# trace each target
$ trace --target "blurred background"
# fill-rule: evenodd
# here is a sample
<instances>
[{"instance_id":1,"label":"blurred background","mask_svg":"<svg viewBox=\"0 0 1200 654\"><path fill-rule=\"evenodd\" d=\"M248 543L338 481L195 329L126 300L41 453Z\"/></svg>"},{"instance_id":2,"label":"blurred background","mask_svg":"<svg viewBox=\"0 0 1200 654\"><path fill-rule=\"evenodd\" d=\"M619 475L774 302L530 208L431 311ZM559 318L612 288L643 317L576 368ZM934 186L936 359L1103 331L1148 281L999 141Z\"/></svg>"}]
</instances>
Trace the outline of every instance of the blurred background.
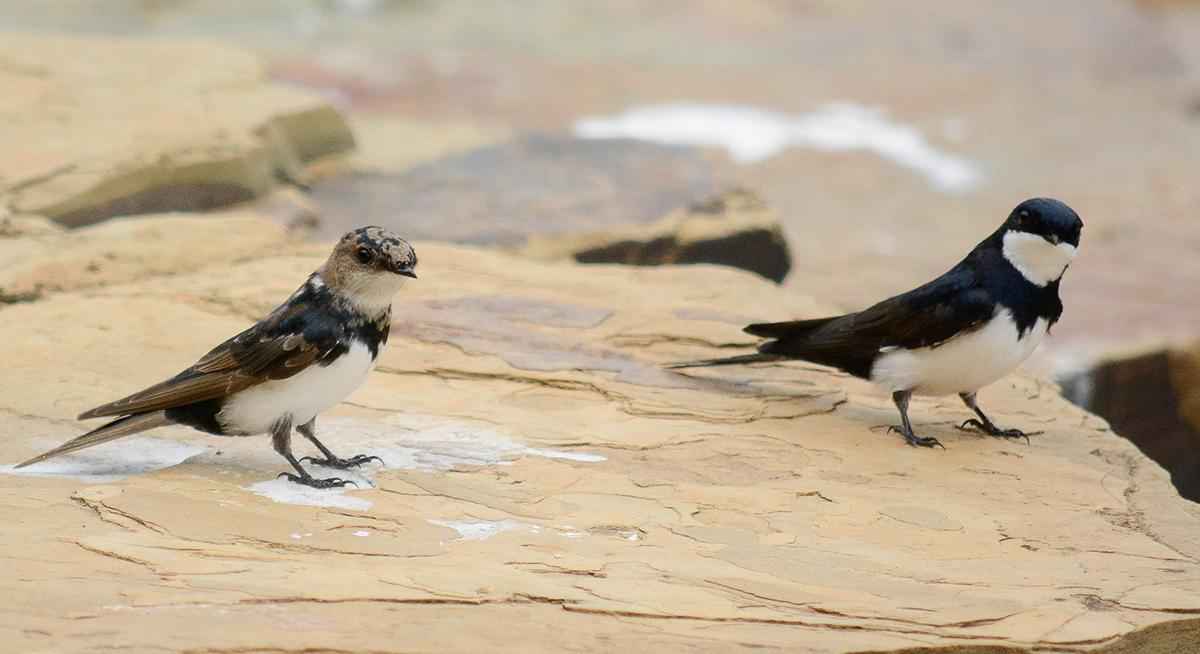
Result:
<instances>
[{"instance_id":1,"label":"blurred background","mask_svg":"<svg viewBox=\"0 0 1200 654\"><path fill-rule=\"evenodd\" d=\"M313 238L328 238L352 224L379 223L417 238L485 244L539 256L645 264L694 261L735 264L841 309L856 309L940 274L998 225L1016 203L1030 196L1054 196L1075 207L1086 223L1080 255L1063 284L1065 317L1028 368L1058 379L1071 399L1099 413L1167 469L1183 495L1200 502L1200 15L1200 1L1075 0L989 3L838 0L437 2L418 0L259 0L237 3L166 0L76 1L0 2L0 25L13 32L223 43L256 54L269 81L315 94L341 117L290 126L328 132L272 169L275 180L247 185L172 178L160 169L158 191L106 195L103 201L25 208L73 227L150 211L212 209L250 200L263 203ZM204 57L145 63L122 80L190 103L189 79L210 75ZM39 62L10 43L0 67L9 77L37 77ZM65 47L53 67L87 77L86 50ZM704 219L711 236L688 243L676 228L689 219ZM232 110L197 93L195 122ZM746 314L764 320L786 319L769 307L745 307ZM94 107L113 123L131 118L97 99Z\"/></svg>"}]
</instances>

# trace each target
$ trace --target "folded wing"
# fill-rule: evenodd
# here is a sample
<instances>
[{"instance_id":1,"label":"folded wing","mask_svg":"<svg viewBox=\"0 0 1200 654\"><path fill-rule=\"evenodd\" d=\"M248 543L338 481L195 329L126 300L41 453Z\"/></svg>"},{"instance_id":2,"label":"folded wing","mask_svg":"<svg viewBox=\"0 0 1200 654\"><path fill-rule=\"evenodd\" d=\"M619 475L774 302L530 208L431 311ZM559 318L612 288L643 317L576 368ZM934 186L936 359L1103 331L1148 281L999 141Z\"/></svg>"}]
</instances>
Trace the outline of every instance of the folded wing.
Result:
<instances>
[{"instance_id":1,"label":"folded wing","mask_svg":"<svg viewBox=\"0 0 1200 654\"><path fill-rule=\"evenodd\" d=\"M859 312L836 317L750 325L744 331L773 339L760 345L759 350L764 354L800 359L840 368L860 377L869 377L871 367L880 350L891 347L912 349L937 346L958 335L980 328L994 313L994 303L988 292L976 283L975 274L961 266L927 284L907 293L890 298Z\"/></svg>"},{"instance_id":2,"label":"folded wing","mask_svg":"<svg viewBox=\"0 0 1200 654\"><path fill-rule=\"evenodd\" d=\"M261 322L219 345L194 364L174 377L126 397L94 408L80 415L79 419L133 414L178 407L231 394L271 379L282 379L292 376L327 355L341 341L331 328L302 322L305 304L282 306Z\"/></svg>"}]
</instances>

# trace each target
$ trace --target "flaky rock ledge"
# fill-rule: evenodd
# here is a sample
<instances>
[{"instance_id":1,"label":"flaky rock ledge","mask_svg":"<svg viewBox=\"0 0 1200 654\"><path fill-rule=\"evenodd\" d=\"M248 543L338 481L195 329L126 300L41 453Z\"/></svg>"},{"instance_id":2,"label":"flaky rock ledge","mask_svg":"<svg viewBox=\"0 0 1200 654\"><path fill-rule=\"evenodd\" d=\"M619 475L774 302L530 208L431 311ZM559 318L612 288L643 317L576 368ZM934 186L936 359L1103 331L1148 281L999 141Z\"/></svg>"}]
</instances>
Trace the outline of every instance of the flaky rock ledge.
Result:
<instances>
[{"instance_id":1,"label":"flaky rock ledge","mask_svg":"<svg viewBox=\"0 0 1200 654\"><path fill-rule=\"evenodd\" d=\"M713 266L646 268L540 263L464 247L417 242L422 276L397 299L391 345L368 384L322 422L327 444L382 455L389 467L364 472L372 488L301 493L272 478L279 463L265 438L218 439L175 428L89 450L49 468L0 469L0 555L5 562L0 638L14 650L331 651L725 651L746 646L798 652L1183 652L1200 641L1200 508L1179 498L1164 472L1098 419L1066 403L1051 384L1021 375L1007 378L982 393L1003 422L1046 430L1029 445L959 432L952 425L968 416L955 397L914 402L913 419L948 446L946 452L912 449L884 431L895 415L887 399L860 382L815 366L785 365L672 374L659 365L751 344L738 328L748 320L817 315L829 309L749 273ZM328 245L288 242L264 249L215 247L234 231L273 239L271 222L231 213L190 228L188 247L207 256L172 275L157 257L178 257L173 240L134 256L117 241L180 220L159 216L73 237L72 257L110 261L116 272L102 283L66 278L31 301L0 305L0 412L10 464L78 433L75 412L166 377L279 302L321 261ZM33 248L42 236L16 236Z\"/></svg>"}]
</instances>

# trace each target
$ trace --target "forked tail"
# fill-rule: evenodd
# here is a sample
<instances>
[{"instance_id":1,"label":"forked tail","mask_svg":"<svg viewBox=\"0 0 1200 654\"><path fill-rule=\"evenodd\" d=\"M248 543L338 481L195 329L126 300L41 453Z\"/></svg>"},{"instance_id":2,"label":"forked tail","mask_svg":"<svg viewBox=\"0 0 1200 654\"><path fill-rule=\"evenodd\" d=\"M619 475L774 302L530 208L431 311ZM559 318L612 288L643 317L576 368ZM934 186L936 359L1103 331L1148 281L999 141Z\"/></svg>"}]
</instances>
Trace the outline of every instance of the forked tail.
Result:
<instances>
[{"instance_id":1,"label":"forked tail","mask_svg":"<svg viewBox=\"0 0 1200 654\"><path fill-rule=\"evenodd\" d=\"M171 424L162 410L119 418L69 441L49 451L18 464L15 468L22 468L64 454L88 448L119 438L169 424Z\"/></svg>"},{"instance_id":2,"label":"forked tail","mask_svg":"<svg viewBox=\"0 0 1200 654\"><path fill-rule=\"evenodd\" d=\"M663 367L670 369L676 369L696 367L716 366L746 364L779 360L785 358L779 355L762 353L758 353L722 358L709 359L681 362L669 364Z\"/></svg>"},{"instance_id":3,"label":"forked tail","mask_svg":"<svg viewBox=\"0 0 1200 654\"><path fill-rule=\"evenodd\" d=\"M774 339L791 339L802 338L833 320L833 317L807 320L752 324L742 330L752 335ZM771 351L782 345L778 340L772 340L760 344L758 353L730 357L683 362L665 365L669 369L675 369L695 367L733 365L783 360L796 357L791 353Z\"/></svg>"}]
</instances>

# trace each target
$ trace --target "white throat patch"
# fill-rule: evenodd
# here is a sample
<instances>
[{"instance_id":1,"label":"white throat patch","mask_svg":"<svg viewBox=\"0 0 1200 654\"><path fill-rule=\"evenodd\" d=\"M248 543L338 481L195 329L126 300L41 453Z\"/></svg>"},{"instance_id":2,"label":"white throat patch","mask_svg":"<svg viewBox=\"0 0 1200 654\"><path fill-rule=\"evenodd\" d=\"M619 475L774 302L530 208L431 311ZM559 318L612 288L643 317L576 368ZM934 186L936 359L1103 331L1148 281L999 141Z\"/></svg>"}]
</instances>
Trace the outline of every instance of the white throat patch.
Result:
<instances>
[{"instance_id":1,"label":"white throat patch","mask_svg":"<svg viewBox=\"0 0 1200 654\"><path fill-rule=\"evenodd\" d=\"M359 310L369 315L375 315L386 310L391 306L393 298L406 283L406 278L399 275L385 274L367 276L352 288L343 289L342 295Z\"/></svg>"},{"instance_id":2,"label":"white throat patch","mask_svg":"<svg viewBox=\"0 0 1200 654\"><path fill-rule=\"evenodd\" d=\"M1040 287L1060 278L1076 254L1076 247L1068 243L1053 244L1037 235L1018 231L1008 231L1003 238L1003 256L1031 283Z\"/></svg>"}]
</instances>

